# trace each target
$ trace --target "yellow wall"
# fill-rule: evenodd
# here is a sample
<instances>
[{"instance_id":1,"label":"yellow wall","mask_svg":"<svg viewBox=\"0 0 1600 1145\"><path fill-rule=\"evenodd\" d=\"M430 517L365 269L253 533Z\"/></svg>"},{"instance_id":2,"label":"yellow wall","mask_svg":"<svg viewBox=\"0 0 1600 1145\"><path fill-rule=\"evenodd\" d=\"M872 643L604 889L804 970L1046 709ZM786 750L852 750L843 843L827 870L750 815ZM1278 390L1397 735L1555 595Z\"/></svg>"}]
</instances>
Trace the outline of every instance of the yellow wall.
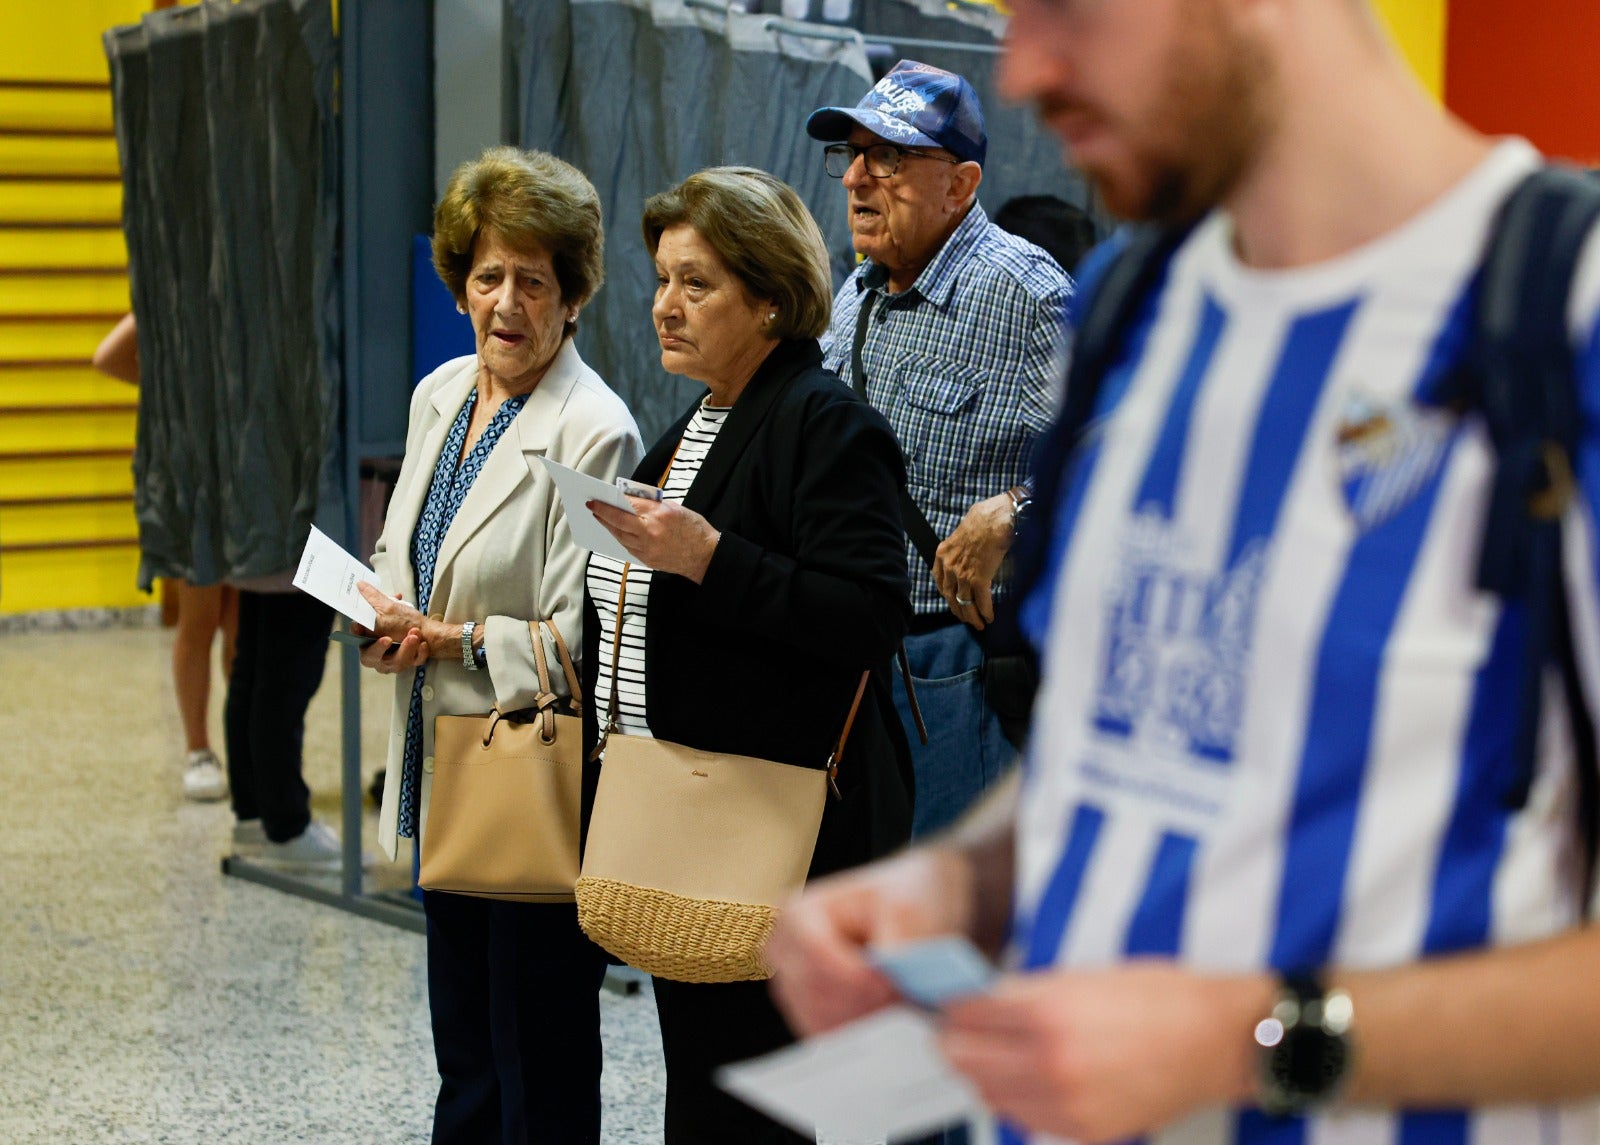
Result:
<instances>
[{"instance_id":1,"label":"yellow wall","mask_svg":"<svg viewBox=\"0 0 1600 1145\"><path fill-rule=\"evenodd\" d=\"M0 26L6 29L0 40L0 77L14 79L88 80L107 81L108 70L101 46L101 34L112 25L134 23L153 6L150 0L0 0Z\"/></svg>"},{"instance_id":2,"label":"yellow wall","mask_svg":"<svg viewBox=\"0 0 1600 1145\"><path fill-rule=\"evenodd\" d=\"M86 361L102 335L128 307L117 156L108 90L17 86L17 81L106 84L109 79L101 35L109 26L137 22L151 0L0 0L0 207L0 613L148 604L134 584L138 561L129 454L134 438L134 390L92 372Z\"/></svg>"},{"instance_id":3,"label":"yellow wall","mask_svg":"<svg viewBox=\"0 0 1600 1145\"><path fill-rule=\"evenodd\" d=\"M1428 89L1438 98L1443 99L1445 65L1447 0L1376 0L1377 8L1412 66Z\"/></svg>"}]
</instances>

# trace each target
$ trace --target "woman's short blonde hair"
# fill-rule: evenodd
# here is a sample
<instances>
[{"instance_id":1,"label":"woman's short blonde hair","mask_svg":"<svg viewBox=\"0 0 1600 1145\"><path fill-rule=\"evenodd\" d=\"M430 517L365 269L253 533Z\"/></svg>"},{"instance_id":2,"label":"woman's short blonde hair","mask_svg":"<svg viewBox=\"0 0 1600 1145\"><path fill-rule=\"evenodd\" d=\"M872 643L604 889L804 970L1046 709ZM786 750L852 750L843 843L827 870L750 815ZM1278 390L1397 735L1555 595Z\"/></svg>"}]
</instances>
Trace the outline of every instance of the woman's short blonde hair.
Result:
<instances>
[{"instance_id":1,"label":"woman's short blonde hair","mask_svg":"<svg viewBox=\"0 0 1600 1145\"><path fill-rule=\"evenodd\" d=\"M563 303L582 307L600 287L604 279L604 241L600 201L592 184L577 168L545 152L502 146L488 149L479 157L456 168L434 213L432 248L434 265L439 276L458 300L464 299L476 243L483 231L492 230L514 251L536 244L550 253Z\"/></svg>"},{"instance_id":2,"label":"woman's short blonde hair","mask_svg":"<svg viewBox=\"0 0 1600 1145\"><path fill-rule=\"evenodd\" d=\"M709 243L754 298L773 302L778 315L770 329L777 338L816 338L827 330L831 312L832 282L826 245L814 219L792 187L763 170L741 167L716 167L696 172L676 187L647 199L643 217L644 240L653 259L663 232L674 225L687 224Z\"/></svg>"}]
</instances>

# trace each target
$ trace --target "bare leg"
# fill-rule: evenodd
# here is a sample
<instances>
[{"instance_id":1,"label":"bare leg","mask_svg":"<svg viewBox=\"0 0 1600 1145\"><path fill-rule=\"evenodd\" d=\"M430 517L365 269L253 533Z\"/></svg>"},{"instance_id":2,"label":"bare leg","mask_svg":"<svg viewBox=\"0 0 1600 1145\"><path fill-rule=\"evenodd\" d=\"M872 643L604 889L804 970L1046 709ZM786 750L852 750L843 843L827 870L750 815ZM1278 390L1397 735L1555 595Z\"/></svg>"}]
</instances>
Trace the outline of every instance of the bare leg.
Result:
<instances>
[{"instance_id":1,"label":"bare leg","mask_svg":"<svg viewBox=\"0 0 1600 1145\"><path fill-rule=\"evenodd\" d=\"M172 663L174 686L188 752L209 749L207 714L210 685L210 650L221 616L223 590L221 586L197 587L178 580L178 622L173 646Z\"/></svg>"}]
</instances>

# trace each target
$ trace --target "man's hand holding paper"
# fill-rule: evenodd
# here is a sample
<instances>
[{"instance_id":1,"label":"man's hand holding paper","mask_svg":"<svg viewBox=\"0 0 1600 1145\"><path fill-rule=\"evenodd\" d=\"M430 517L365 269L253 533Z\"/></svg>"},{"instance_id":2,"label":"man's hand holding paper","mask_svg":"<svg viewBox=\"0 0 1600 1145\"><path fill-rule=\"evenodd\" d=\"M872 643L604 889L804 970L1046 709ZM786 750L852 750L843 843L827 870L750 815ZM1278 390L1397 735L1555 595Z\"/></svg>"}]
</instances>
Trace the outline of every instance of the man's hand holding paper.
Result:
<instances>
[{"instance_id":1,"label":"man's hand holding paper","mask_svg":"<svg viewBox=\"0 0 1600 1145\"><path fill-rule=\"evenodd\" d=\"M853 1141L876 1140L920 1134L985 1114L976 1088L951 1068L940 1048L942 1024L933 1013L989 990L996 971L964 937L946 936L888 947L866 947L864 961L892 999L897 994L912 1005L891 1005L765 1057L725 1068L718 1082L745 1101L802 1132L822 1131L830 1137Z\"/></svg>"}]
</instances>

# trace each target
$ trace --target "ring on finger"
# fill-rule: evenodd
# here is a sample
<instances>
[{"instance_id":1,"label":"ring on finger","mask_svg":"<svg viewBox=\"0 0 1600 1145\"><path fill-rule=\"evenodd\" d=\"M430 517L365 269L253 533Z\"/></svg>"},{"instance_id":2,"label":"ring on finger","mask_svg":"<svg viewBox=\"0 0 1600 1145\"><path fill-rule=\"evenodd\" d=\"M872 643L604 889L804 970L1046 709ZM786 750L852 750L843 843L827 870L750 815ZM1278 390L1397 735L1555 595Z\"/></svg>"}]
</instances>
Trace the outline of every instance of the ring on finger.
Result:
<instances>
[{"instance_id":1,"label":"ring on finger","mask_svg":"<svg viewBox=\"0 0 1600 1145\"><path fill-rule=\"evenodd\" d=\"M957 596L955 600L956 606L966 607L970 606L974 603L972 599Z\"/></svg>"}]
</instances>

